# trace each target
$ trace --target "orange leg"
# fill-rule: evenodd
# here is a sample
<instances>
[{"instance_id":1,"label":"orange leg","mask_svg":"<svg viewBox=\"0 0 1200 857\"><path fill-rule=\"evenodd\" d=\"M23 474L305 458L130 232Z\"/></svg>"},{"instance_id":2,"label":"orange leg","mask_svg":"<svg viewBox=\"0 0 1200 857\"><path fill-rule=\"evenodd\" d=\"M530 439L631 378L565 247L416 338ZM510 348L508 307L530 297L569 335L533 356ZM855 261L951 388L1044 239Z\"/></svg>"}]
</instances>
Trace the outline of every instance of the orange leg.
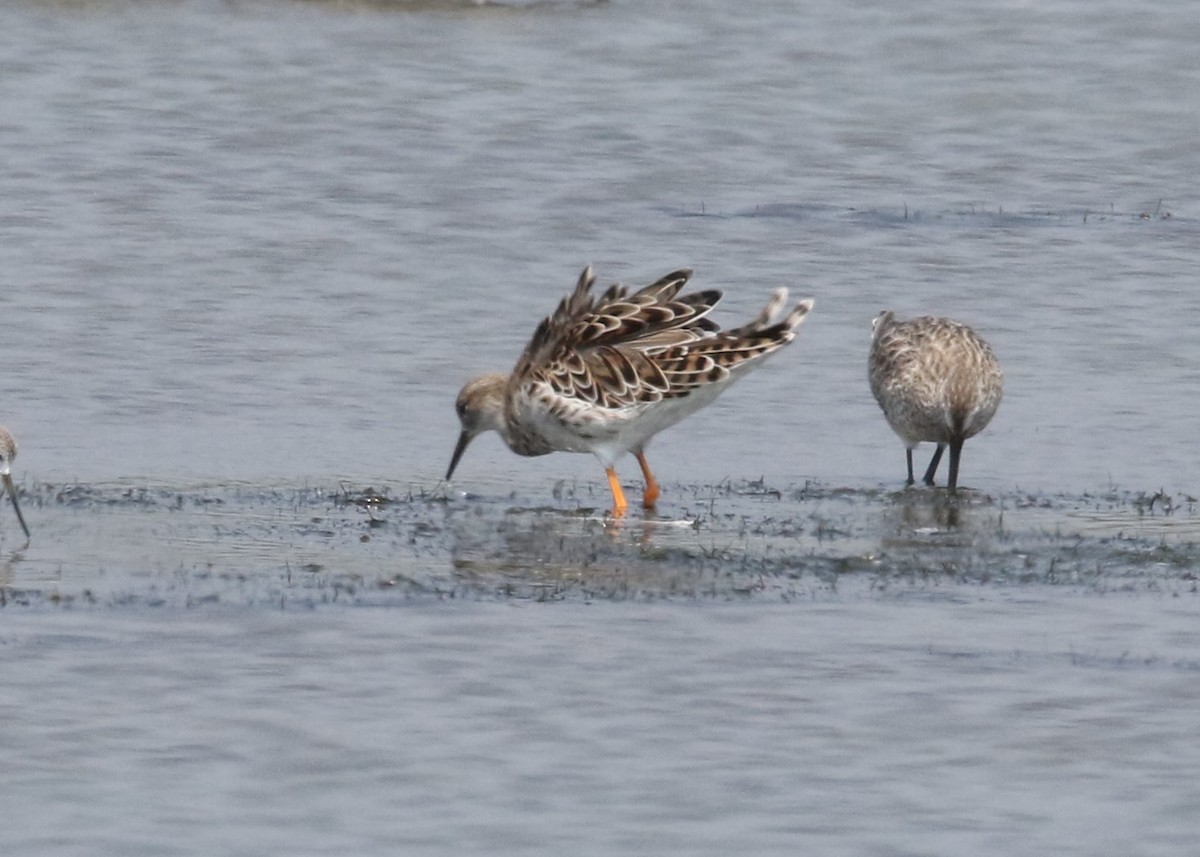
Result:
<instances>
[{"instance_id":1,"label":"orange leg","mask_svg":"<svg viewBox=\"0 0 1200 857\"><path fill-rule=\"evenodd\" d=\"M614 468L610 466L605 469L614 500L614 504L612 514L615 517L622 517L627 511L628 505L619 481L618 477Z\"/></svg>"},{"instance_id":2,"label":"orange leg","mask_svg":"<svg viewBox=\"0 0 1200 857\"><path fill-rule=\"evenodd\" d=\"M659 486L650 469L647 459L642 451L637 451L635 455L642 471L645 483L645 487L643 505L645 509L653 509L661 493Z\"/></svg>"}]
</instances>

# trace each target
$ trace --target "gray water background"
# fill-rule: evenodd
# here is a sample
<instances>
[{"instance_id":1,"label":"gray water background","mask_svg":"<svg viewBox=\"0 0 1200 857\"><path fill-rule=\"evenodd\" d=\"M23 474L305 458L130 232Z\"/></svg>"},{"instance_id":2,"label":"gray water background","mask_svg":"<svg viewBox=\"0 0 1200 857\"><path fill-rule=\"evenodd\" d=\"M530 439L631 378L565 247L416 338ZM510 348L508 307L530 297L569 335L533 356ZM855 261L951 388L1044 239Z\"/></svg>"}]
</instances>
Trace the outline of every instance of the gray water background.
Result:
<instances>
[{"instance_id":1,"label":"gray water background","mask_svg":"<svg viewBox=\"0 0 1200 857\"><path fill-rule=\"evenodd\" d=\"M457 433L452 396L472 372L505 368L587 262L607 281L645 282L681 264L697 267L696 284L726 290L718 319L743 321L777 284L818 302L798 341L749 380L651 446L671 514L673 484L756 478L867 488L897 484L904 455L871 401L864 377L870 318L881 309L951 315L974 324L993 344L1007 372L1006 398L992 427L966 447L963 482L986 491L1197 490L1197 239L1200 235L1200 10L1187 3L607 3L488 8L454 4L196 3L5 3L0 12L0 418L20 439L17 481L242 486L360 481L434 490ZM12 853L475 853L1184 854L1197 840L1195 595L1085 593L1032 586L880 595L862 587L806 605L426 604L388 609L2 611L0 629L0 793L7 811L0 849ZM602 476L589 456L517 459L493 437L477 441L460 468L457 485L485 497L550 495L560 480L591 484ZM31 514L36 551L56 551L54 531Z\"/></svg>"},{"instance_id":2,"label":"gray water background","mask_svg":"<svg viewBox=\"0 0 1200 857\"><path fill-rule=\"evenodd\" d=\"M432 486L444 472L457 428L451 398L470 373L509 368L535 326L591 262L603 281L646 282L682 264L696 267L696 284L727 291L717 317L735 323L754 313L778 284L818 301L800 341L749 383L653 446L662 478L708 481L763 472L851 485L892 482L904 459L863 383L870 320L880 309L952 315L974 324L994 344L1008 375L1005 403L988 435L970 446L964 476L982 488L1191 487L1200 475L1190 445L1199 420L1196 282L1200 15L1185 4L946 3L905 10L881 4L616 3L511 10L438 5L183 3L6 4L0 43L0 262L5 276L0 388L4 420L23 443L18 471L40 480L375 478ZM595 462L580 455L521 461L490 437L470 452L459 477L469 485L597 477Z\"/></svg>"}]
</instances>

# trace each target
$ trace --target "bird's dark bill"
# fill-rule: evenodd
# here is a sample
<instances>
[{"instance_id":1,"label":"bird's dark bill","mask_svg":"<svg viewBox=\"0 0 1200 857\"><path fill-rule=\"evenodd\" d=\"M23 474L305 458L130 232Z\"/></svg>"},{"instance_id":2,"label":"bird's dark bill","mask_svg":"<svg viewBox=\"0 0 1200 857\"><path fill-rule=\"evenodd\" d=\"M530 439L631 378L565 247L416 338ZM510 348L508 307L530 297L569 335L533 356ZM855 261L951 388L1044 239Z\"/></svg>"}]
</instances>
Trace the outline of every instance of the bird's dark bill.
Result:
<instances>
[{"instance_id":1,"label":"bird's dark bill","mask_svg":"<svg viewBox=\"0 0 1200 857\"><path fill-rule=\"evenodd\" d=\"M11 499L12 504L21 527L27 539L30 539L30 531L24 519L20 509L17 494L10 474L3 474L3 480L4 486Z\"/></svg>"},{"instance_id":2,"label":"bird's dark bill","mask_svg":"<svg viewBox=\"0 0 1200 857\"><path fill-rule=\"evenodd\" d=\"M450 464L445 477L445 481L449 481L467 447L473 438L473 435L463 430L460 436L454 450Z\"/></svg>"}]
</instances>

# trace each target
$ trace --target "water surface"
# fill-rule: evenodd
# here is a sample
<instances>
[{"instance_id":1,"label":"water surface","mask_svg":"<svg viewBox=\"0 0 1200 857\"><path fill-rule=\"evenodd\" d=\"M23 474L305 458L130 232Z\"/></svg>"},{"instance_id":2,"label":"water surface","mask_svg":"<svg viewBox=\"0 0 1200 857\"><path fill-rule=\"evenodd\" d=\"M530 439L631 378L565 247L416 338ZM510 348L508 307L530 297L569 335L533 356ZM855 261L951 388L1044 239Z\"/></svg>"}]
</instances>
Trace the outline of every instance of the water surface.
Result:
<instances>
[{"instance_id":1,"label":"water surface","mask_svg":"<svg viewBox=\"0 0 1200 857\"><path fill-rule=\"evenodd\" d=\"M1195 843L1196 577L1197 271L1200 12L1176 3L807 4L648 3L101 2L9 2L0 13L0 270L0 416L22 443L16 470L34 540L22 548L11 512L0 507L0 786L13 853L696 854L1180 854ZM725 290L719 321L748 319L779 284L818 302L796 343L711 407L659 438L649 452L666 489L659 515L610 526L601 469L586 455L519 459L492 436L473 445L452 489L439 485L457 430L452 396L471 373L510 367L530 333L589 262L603 281L647 282L678 266L695 266L697 286ZM904 316L935 312L970 322L993 344L1007 373L1006 397L991 428L965 447L959 507L931 492L899 492L904 453L871 400L864 377L870 318L887 306Z\"/></svg>"}]
</instances>

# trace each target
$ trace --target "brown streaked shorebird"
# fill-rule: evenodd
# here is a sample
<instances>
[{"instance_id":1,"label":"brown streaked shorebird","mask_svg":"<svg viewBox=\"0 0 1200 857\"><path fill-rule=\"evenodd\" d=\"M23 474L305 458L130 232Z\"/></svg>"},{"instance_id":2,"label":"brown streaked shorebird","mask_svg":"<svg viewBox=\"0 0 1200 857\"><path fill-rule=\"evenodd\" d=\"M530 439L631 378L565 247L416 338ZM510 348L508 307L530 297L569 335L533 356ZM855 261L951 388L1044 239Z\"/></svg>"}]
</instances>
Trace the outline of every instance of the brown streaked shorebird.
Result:
<instances>
[{"instance_id":1,"label":"brown streaked shorebird","mask_svg":"<svg viewBox=\"0 0 1200 857\"><path fill-rule=\"evenodd\" d=\"M938 444L923 480L931 486L946 446L950 451L948 489L956 491L962 444L985 428L995 414L1002 397L1003 375L996 357L987 343L968 326L945 318L923 317L900 322L889 309L875 318L869 362L869 379L871 390L892 429L905 442L908 486L914 483L912 451L922 440Z\"/></svg>"},{"instance_id":2,"label":"brown streaked shorebird","mask_svg":"<svg viewBox=\"0 0 1200 857\"><path fill-rule=\"evenodd\" d=\"M661 492L643 452L651 437L714 400L720 392L796 336L796 329L814 305L812 300L801 301L783 319L778 318L787 301L787 289L779 288L755 320L735 329L723 330L707 317L723 293L714 289L679 295L693 273L689 268L676 271L635 292L617 283L595 298L590 292L595 279L590 266L584 269L572 294L561 301L556 311L538 326L511 374L485 374L465 384L455 404L462 427L445 479L449 481L470 441L484 431L497 430L512 451L528 457L559 451L593 453L605 469L613 498L613 516L623 516L628 505L613 465L626 451L635 454L645 482L643 506L653 508Z\"/></svg>"},{"instance_id":3,"label":"brown streaked shorebird","mask_svg":"<svg viewBox=\"0 0 1200 857\"><path fill-rule=\"evenodd\" d=\"M27 540L30 538L30 532L21 512L19 505L17 493L11 475L11 465L17 454L17 446L13 436L5 427L0 427L0 479L9 495L18 520Z\"/></svg>"}]
</instances>

